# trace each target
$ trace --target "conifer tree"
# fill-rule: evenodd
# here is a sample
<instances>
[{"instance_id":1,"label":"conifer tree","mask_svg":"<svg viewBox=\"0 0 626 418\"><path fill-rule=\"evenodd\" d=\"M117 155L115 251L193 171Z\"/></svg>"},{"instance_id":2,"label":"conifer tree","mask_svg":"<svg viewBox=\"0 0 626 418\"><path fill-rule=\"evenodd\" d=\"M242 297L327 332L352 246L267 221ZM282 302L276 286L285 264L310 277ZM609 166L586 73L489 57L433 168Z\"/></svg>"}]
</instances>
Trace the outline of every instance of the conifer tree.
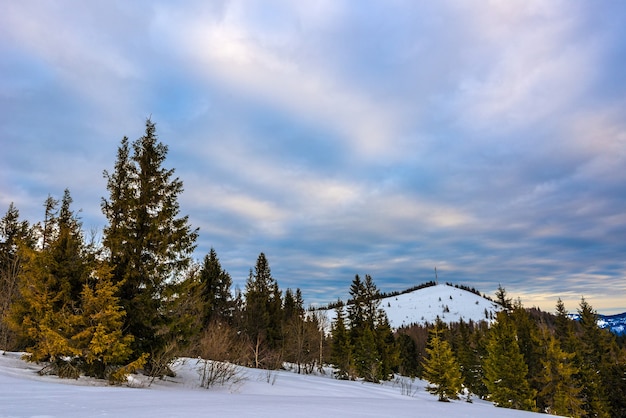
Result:
<instances>
[{"instance_id":1,"label":"conifer tree","mask_svg":"<svg viewBox=\"0 0 626 418\"><path fill-rule=\"evenodd\" d=\"M518 345L528 369L527 375L529 384L535 394L541 389L542 383L538 380L542 370L542 360L545 356L545 349L540 340L540 331L536 320L532 319L529 313L523 306L519 298L512 306L510 313L511 318L516 328L517 341ZM536 405L540 407L543 405Z\"/></svg>"},{"instance_id":2,"label":"conifer tree","mask_svg":"<svg viewBox=\"0 0 626 418\"><path fill-rule=\"evenodd\" d=\"M104 229L103 244L108 253L109 262L113 269L112 283L120 286L120 300L126 312L124 329L126 333L134 336L133 357L138 358L144 353L161 353L167 342L167 327L170 319L163 308L164 294L168 292L168 287L180 279L182 272L189 266L197 237L197 231L190 228L187 216L179 216L178 196L183 192L183 181L173 177L175 170L163 168L169 148L158 140L155 124L148 118L144 135L129 145L128 138L124 137L119 147L113 173L104 172L110 197L102 200L102 210L109 223Z\"/></svg>"},{"instance_id":3,"label":"conifer tree","mask_svg":"<svg viewBox=\"0 0 626 418\"><path fill-rule=\"evenodd\" d=\"M583 409L587 416L602 417L611 417L607 389L604 380L606 376L606 357L610 350L607 332L599 328L597 324L598 318L597 314L586 300L582 297L578 311L580 319L581 334L579 340L580 344L576 351L576 364L580 371L579 376L582 386Z\"/></svg>"},{"instance_id":4,"label":"conifer tree","mask_svg":"<svg viewBox=\"0 0 626 418\"><path fill-rule=\"evenodd\" d=\"M455 335L452 340L453 346L453 351L456 353L456 357L460 367L461 374L463 381L469 392L480 396L483 392L483 385L482 381L483 377L482 370L480 363L480 355L478 351L476 338L473 338L473 324L469 324L461 319L455 330Z\"/></svg>"},{"instance_id":5,"label":"conifer tree","mask_svg":"<svg viewBox=\"0 0 626 418\"><path fill-rule=\"evenodd\" d=\"M541 402L542 409L551 414L569 416L583 416L582 401L580 397L581 389L575 376L577 370L573 363L574 357L574 353L567 353L562 350L558 341L545 327L542 331L542 343L546 346L545 355L541 360L542 370L539 376L539 380L542 384L542 388L538 395Z\"/></svg>"},{"instance_id":6,"label":"conifer tree","mask_svg":"<svg viewBox=\"0 0 626 418\"><path fill-rule=\"evenodd\" d=\"M354 346L354 359L355 369L358 376L363 377L366 381L378 383L382 377L381 373L382 369L382 361L376 342L376 338L374 332L367 323L362 330L358 339L353 342Z\"/></svg>"},{"instance_id":7,"label":"conifer tree","mask_svg":"<svg viewBox=\"0 0 626 418\"><path fill-rule=\"evenodd\" d=\"M562 300L559 297L556 307L555 330L555 336L559 341L562 348L566 351L572 353L575 351L575 347L577 343L575 340L576 338L574 334L573 320L569 318L568 313Z\"/></svg>"},{"instance_id":8,"label":"conifer tree","mask_svg":"<svg viewBox=\"0 0 626 418\"><path fill-rule=\"evenodd\" d=\"M251 269L246 285L244 316L245 330L251 342L255 359L255 367L275 367L261 360L260 354L264 350L274 350L280 345L282 317L282 300L280 291L277 283L272 276L270 266L264 253L259 253L253 274Z\"/></svg>"},{"instance_id":9,"label":"conifer tree","mask_svg":"<svg viewBox=\"0 0 626 418\"><path fill-rule=\"evenodd\" d=\"M407 376L413 378L418 376L419 369L418 352L416 343L410 336L405 333L399 333L396 340L396 344L398 348L399 361L398 370L401 375Z\"/></svg>"},{"instance_id":10,"label":"conifer tree","mask_svg":"<svg viewBox=\"0 0 626 418\"><path fill-rule=\"evenodd\" d=\"M429 344L426 349L427 356L423 362L424 373L423 377L432 384L426 388L431 393L439 396L439 401L446 402L450 399L458 399L458 394L462 389L462 378L459 365L452 351L450 344L442 338L442 333L441 328L437 326L431 330Z\"/></svg>"},{"instance_id":11,"label":"conifer tree","mask_svg":"<svg viewBox=\"0 0 626 418\"><path fill-rule=\"evenodd\" d=\"M342 302L338 301L335 311L336 316L331 329L331 346L330 361L337 369L336 375L338 379L348 379L352 377L353 373L353 358L352 353L353 349L350 340L349 334L345 324L345 315Z\"/></svg>"},{"instance_id":12,"label":"conifer tree","mask_svg":"<svg viewBox=\"0 0 626 418\"><path fill-rule=\"evenodd\" d=\"M209 254L205 256L199 275L201 287L201 295L203 307L203 325L206 327L212 320L220 322L230 322L231 318L232 298L231 290L232 280L229 274L222 268L216 252L212 247Z\"/></svg>"},{"instance_id":13,"label":"conifer tree","mask_svg":"<svg viewBox=\"0 0 626 418\"><path fill-rule=\"evenodd\" d=\"M20 297L18 289L19 283L18 279L22 264L18 250L20 245L31 249L34 245L33 235L28 221L20 220L19 211L12 202L5 215L0 221L0 349L7 350L15 350L20 349L17 337L10 327L9 320L10 308Z\"/></svg>"},{"instance_id":14,"label":"conifer tree","mask_svg":"<svg viewBox=\"0 0 626 418\"><path fill-rule=\"evenodd\" d=\"M20 303L12 306L12 325L16 331L30 340L26 349L30 354L29 359L36 362L51 361L51 372L64 377L77 377L80 371L73 359L80 355L80 348L73 343L72 336L77 332L76 318L80 313L80 291L87 282L91 273L86 249L84 245L81 225L71 209L72 199L68 190L65 190L60 209L57 213L57 201L49 197L45 203L45 221L40 233L41 237L41 249L20 246L20 254L24 261L19 277Z\"/></svg>"},{"instance_id":15,"label":"conifer tree","mask_svg":"<svg viewBox=\"0 0 626 418\"><path fill-rule=\"evenodd\" d=\"M123 320L125 313L119 302L118 287L110 281L110 269L105 263L101 263L92 276L95 283L89 283L84 285L81 297L81 314L75 316L76 327L79 331L71 337L73 343L80 351L80 355L85 363L85 371L89 375L101 378L111 378L112 374L129 358L132 352L131 347L133 337L122 333Z\"/></svg>"},{"instance_id":16,"label":"conifer tree","mask_svg":"<svg viewBox=\"0 0 626 418\"><path fill-rule=\"evenodd\" d=\"M485 384L489 392L488 397L498 406L516 409L529 410L534 408L534 399L535 395L529 385L527 378L528 369L518 345L515 327L512 321L506 312L500 312L496 316L497 320L490 329L487 350L488 354L483 365L485 376Z\"/></svg>"}]
</instances>

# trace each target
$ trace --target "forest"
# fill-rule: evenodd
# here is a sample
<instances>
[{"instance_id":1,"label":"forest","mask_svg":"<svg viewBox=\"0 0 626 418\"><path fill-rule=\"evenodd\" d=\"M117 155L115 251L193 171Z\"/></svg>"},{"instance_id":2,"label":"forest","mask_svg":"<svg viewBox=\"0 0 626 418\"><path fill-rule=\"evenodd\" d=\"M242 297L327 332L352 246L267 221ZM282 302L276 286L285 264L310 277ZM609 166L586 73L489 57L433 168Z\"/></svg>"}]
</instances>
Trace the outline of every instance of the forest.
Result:
<instances>
[{"instance_id":1,"label":"forest","mask_svg":"<svg viewBox=\"0 0 626 418\"><path fill-rule=\"evenodd\" d=\"M307 309L300 289L280 289L263 251L253 263L244 290L232 290L232 278L222 266L214 248L200 260L193 259L199 232L180 211L178 200L184 184L166 164L168 147L158 139L155 123L147 119L144 136L134 141L122 138L112 171L103 173L108 185L100 206L107 221L99 241L84 231L68 189L59 200L49 195L43 203L43 219L36 222L21 219L18 208L12 203L0 221L0 350L25 352L25 359L43 365L40 373L75 379L82 374L109 380L113 384L122 384L128 374L141 372L157 378L172 373L169 366L176 357L189 356L271 370L288 366L306 374L330 364L337 379L389 380L398 374L430 381L429 391L442 400L475 397L492 401L497 406L579 417L626 417L626 351L623 340L598 327L596 311L582 298L578 310L580 321L571 320L561 301L556 301L555 314L524 308L520 300L512 301L502 286L494 296L503 309L491 322L415 325L393 330L380 303L382 295L370 275L355 275L349 287L350 300L330 303L335 318L330 325L324 311Z\"/></svg>"}]
</instances>

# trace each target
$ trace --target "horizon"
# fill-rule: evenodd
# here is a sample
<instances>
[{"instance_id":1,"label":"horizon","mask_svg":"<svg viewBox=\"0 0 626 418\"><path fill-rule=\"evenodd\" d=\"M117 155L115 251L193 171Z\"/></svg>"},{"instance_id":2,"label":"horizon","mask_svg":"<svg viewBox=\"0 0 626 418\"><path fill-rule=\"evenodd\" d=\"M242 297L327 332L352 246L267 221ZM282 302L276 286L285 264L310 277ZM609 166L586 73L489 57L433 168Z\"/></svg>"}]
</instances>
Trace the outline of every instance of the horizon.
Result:
<instances>
[{"instance_id":1,"label":"horizon","mask_svg":"<svg viewBox=\"0 0 626 418\"><path fill-rule=\"evenodd\" d=\"M106 223L99 204L107 194L103 170L111 171L122 136L132 141L143 135L146 118L154 120L158 137L170 149L163 167L175 169L185 188L179 199L181 216L189 215L190 226L201 228L194 259L201 260L213 246L223 267L242 290L260 252L265 253L280 288L300 288L306 304L324 304L346 298L353 276L370 274L382 292L398 291L434 279L436 267L439 281L468 286L492 296L500 283L522 305L553 312L559 297L573 313L583 297L602 315L626 312L626 87L622 74L626 58L626 3L610 2L599 8L584 2L506 1L487 4L452 0L433 4L339 1L322 1L312 4L277 1L187 2L182 6L162 1L123 3L0 1L4 9L0 19L0 168L0 210L3 216L13 201L22 218L34 223L43 218L43 202L49 194L58 199L69 189L86 231L100 236Z\"/></svg>"}]
</instances>

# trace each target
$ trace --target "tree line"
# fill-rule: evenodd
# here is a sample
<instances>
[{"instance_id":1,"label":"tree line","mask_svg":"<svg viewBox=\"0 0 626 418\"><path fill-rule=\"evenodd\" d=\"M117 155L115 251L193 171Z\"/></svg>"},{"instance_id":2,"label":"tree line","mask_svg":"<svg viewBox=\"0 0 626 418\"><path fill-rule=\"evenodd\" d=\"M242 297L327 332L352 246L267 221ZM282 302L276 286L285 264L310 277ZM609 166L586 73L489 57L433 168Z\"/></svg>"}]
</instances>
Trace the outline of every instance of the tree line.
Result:
<instances>
[{"instance_id":1,"label":"tree line","mask_svg":"<svg viewBox=\"0 0 626 418\"><path fill-rule=\"evenodd\" d=\"M306 310L300 289L281 290L262 251L249 273L244 290L232 290L232 279L213 248L199 261L192 259L199 231L190 226L188 216L181 216L178 200L184 185L165 164L168 147L158 140L155 124L147 119L143 137L131 142L125 136L119 145L112 173L104 171L108 194L100 203L107 222L100 241L85 233L68 189L59 201L50 196L44 201L43 220L33 224L20 218L18 209L12 204L0 222L0 349L28 352L27 359L44 365L41 372L72 378L84 374L122 383L128 374L140 370L155 377L170 374L169 363L178 356L193 356L271 370L289 365L306 374L332 363L337 379L391 380L396 374L424 378L432 384L428 389L444 401L461 393L491 400L499 406L576 416L626 416L626 354L613 335L597 326L597 315L584 299L580 304L580 322L572 321L559 300L556 316L522 308L521 302L512 303L502 287L495 295L504 309L493 322L417 325L393 331L380 305L382 295L369 275L354 277L349 289L350 299L328 305L336 311L330 328L322 311Z\"/></svg>"}]
</instances>

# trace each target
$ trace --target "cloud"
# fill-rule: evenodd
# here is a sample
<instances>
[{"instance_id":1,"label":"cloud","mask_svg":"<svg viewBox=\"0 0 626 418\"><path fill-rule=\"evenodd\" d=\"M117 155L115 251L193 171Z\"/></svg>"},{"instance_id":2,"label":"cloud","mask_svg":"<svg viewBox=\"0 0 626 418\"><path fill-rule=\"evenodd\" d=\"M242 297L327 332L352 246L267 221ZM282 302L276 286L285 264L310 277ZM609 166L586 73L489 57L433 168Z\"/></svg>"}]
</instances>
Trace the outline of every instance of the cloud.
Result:
<instances>
[{"instance_id":1,"label":"cloud","mask_svg":"<svg viewBox=\"0 0 626 418\"><path fill-rule=\"evenodd\" d=\"M167 163L185 183L180 209L201 229L197 256L215 245L224 266L241 285L260 251L266 252L282 287L302 287L308 302L326 302L344 294L354 274L372 274L381 288L393 291L432 279L436 265L442 280L468 284L490 293L501 283L514 294L552 309L551 297L562 294L575 301L583 292L613 308L619 305L610 294L623 295L624 266L626 133L621 69L624 65L624 6L590 7L583 3L512 0L477 3L343 2L258 2L250 1L188 2L183 6L163 2L7 4L0 18L0 133L3 142L0 205L14 200L24 216L36 222L47 193L59 196L69 187L87 225L103 225L99 198L106 194L101 170L112 169L119 140L126 134L132 141L142 135L144 119L152 114L160 138L171 147Z\"/></svg>"}]
</instances>

